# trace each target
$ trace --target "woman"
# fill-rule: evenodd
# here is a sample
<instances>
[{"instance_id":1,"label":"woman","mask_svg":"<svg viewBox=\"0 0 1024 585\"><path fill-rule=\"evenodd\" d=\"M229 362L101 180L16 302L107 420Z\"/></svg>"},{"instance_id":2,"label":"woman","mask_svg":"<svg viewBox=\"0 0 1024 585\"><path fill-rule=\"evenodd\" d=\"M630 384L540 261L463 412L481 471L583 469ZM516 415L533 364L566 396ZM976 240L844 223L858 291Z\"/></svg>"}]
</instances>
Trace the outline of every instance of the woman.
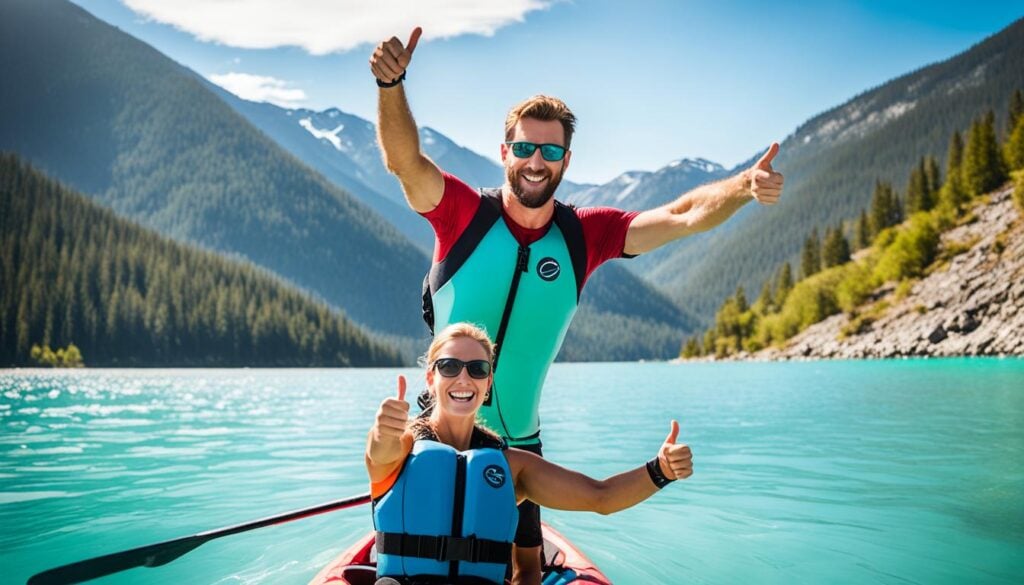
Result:
<instances>
[{"instance_id":1,"label":"woman","mask_svg":"<svg viewBox=\"0 0 1024 585\"><path fill-rule=\"evenodd\" d=\"M404 376L398 378L398 396L383 400L369 435L366 458L374 504L374 520L377 531L378 583L415 582L500 583L504 580L518 517L515 505L526 499L548 508L613 513L645 500L673 480L686 478L693 474L690 447L675 443L679 423L672 421L671 432L655 458L645 465L601 481L561 467L530 452L506 447L501 439L475 422L478 409L487 398L492 379L493 345L484 331L468 323L456 323L437 333L426 355L426 382L433 404L410 423Z\"/></svg>"}]
</instances>

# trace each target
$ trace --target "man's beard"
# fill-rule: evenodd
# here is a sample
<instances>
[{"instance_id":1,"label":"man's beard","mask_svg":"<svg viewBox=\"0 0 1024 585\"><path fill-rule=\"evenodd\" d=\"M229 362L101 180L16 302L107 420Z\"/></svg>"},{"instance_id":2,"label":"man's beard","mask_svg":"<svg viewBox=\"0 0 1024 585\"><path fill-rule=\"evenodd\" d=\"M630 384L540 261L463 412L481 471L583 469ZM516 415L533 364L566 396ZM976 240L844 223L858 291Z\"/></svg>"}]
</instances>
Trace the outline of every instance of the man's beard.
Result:
<instances>
[{"instance_id":1,"label":"man's beard","mask_svg":"<svg viewBox=\"0 0 1024 585\"><path fill-rule=\"evenodd\" d=\"M531 196L527 194L521 189L519 181L521 175L524 169L517 171L510 167L506 167L506 179L514 196L525 207L535 209L544 206L553 196L562 178L561 170L557 175L553 174L549 175L546 188L538 195Z\"/></svg>"}]
</instances>

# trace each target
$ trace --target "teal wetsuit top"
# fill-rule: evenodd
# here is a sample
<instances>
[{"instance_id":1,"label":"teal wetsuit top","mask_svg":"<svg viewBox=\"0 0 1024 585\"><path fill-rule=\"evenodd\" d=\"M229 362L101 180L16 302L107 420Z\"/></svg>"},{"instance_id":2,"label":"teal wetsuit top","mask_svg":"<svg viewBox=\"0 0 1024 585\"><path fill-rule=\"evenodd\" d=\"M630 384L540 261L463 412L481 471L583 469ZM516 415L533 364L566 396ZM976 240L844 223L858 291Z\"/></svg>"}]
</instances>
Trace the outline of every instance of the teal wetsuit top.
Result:
<instances>
[{"instance_id":1,"label":"teal wetsuit top","mask_svg":"<svg viewBox=\"0 0 1024 585\"><path fill-rule=\"evenodd\" d=\"M425 283L425 316L435 332L451 324L465 321L481 326L497 344L496 366L491 398L479 411L484 423L515 446L536 443L539 436L538 406L545 377L561 346L577 307L586 268L586 253L581 224L573 209L556 201L555 219L544 236L528 246L521 246L510 231L501 213L500 190L482 190L482 198L476 214L444 260L434 263Z\"/></svg>"}]
</instances>

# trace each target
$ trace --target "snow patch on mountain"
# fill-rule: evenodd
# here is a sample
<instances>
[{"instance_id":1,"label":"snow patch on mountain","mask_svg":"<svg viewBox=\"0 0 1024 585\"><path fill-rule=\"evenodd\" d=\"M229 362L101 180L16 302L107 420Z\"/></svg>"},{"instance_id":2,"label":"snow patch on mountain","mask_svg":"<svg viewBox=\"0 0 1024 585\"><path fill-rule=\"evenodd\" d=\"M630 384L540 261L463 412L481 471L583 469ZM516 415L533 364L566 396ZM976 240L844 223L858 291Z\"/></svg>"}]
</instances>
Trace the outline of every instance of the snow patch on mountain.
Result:
<instances>
[{"instance_id":1,"label":"snow patch on mountain","mask_svg":"<svg viewBox=\"0 0 1024 585\"><path fill-rule=\"evenodd\" d=\"M323 130L315 127L311 118L307 117L300 120L299 124L317 139L323 139L328 141L339 151L343 152L347 150L347 144L343 144L339 134L344 128L344 124L340 124L333 130ZM327 113L330 117L330 112Z\"/></svg>"},{"instance_id":2,"label":"snow patch on mountain","mask_svg":"<svg viewBox=\"0 0 1024 585\"><path fill-rule=\"evenodd\" d=\"M625 173L618 178L621 179L620 184L625 185L625 187L615 198L615 202L621 202L627 198L641 183L640 179L640 175L633 175L629 173Z\"/></svg>"}]
</instances>

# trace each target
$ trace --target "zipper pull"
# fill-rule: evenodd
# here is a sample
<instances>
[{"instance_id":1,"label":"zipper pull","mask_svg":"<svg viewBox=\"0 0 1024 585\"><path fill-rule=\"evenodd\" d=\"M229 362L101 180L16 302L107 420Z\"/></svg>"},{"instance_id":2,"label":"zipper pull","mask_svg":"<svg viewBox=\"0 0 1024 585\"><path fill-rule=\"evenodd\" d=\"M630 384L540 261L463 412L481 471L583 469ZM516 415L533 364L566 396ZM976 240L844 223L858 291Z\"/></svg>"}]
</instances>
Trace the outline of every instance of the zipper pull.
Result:
<instances>
[{"instance_id":1,"label":"zipper pull","mask_svg":"<svg viewBox=\"0 0 1024 585\"><path fill-rule=\"evenodd\" d=\"M518 254L517 269L522 272L528 272L528 266L530 251L529 247L520 246L518 250Z\"/></svg>"}]
</instances>

